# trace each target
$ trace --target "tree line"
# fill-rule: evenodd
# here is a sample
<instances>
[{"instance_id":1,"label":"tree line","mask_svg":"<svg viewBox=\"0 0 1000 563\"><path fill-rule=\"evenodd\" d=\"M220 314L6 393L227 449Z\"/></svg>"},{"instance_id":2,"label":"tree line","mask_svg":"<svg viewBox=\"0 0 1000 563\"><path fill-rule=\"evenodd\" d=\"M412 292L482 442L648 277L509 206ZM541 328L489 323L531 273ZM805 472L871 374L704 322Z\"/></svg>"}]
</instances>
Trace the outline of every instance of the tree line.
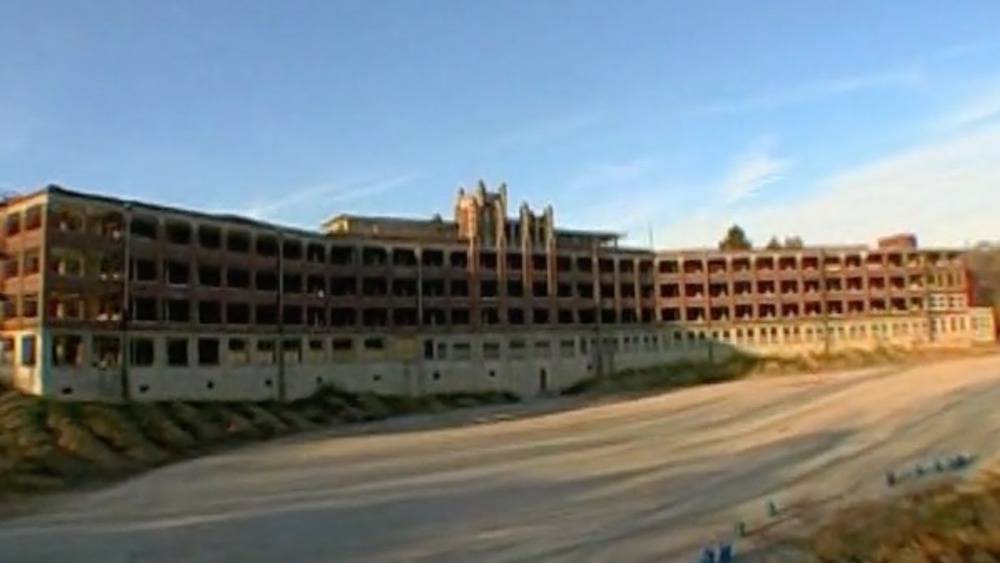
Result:
<instances>
[{"instance_id":1,"label":"tree line","mask_svg":"<svg viewBox=\"0 0 1000 563\"><path fill-rule=\"evenodd\" d=\"M754 247L752 242L748 237L744 229L738 225L734 225L727 230L725 237L718 244L719 249L725 251L739 251L752 250ZM776 236L772 236L763 248L769 250L794 249L800 249L804 247L803 239L797 235L793 235L780 239Z\"/></svg>"}]
</instances>

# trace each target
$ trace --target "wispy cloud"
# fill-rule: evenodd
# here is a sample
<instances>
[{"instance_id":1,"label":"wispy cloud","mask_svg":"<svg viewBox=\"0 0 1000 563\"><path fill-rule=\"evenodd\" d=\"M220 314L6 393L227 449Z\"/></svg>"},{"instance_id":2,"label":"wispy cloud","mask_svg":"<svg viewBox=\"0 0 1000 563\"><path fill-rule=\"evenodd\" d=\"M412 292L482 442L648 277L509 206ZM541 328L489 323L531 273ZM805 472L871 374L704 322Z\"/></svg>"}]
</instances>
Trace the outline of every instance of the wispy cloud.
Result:
<instances>
[{"instance_id":1,"label":"wispy cloud","mask_svg":"<svg viewBox=\"0 0 1000 563\"><path fill-rule=\"evenodd\" d=\"M39 123L38 119L23 106L15 104L0 96L0 157L8 156L28 146L38 129Z\"/></svg>"},{"instance_id":2,"label":"wispy cloud","mask_svg":"<svg viewBox=\"0 0 1000 563\"><path fill-rule=\"evenodd\" d=\"M998 238L994 209L1000 208L1000 123L940 138L820 179L816 184L817 189L794 200L767 203L740 209L722 210L705 208L683 217L660 231L663 239L673 246L708 246L719 238L726 227L736 222L759 239L771 236L797 234L813 244L840 241L872 242L877 236L897 232L915 232L926 244L959 245L971 240Z\"/></svg>"},{"instance_id":3,"label":"wispy cloud","mask_svg":"<svg viewBox=\"0 0 1000 563\"><path fill-rule=\"evenodd\" d=\"M261 219L272 219L286 211L306 205L320 204L326 206L336 203L343 203L367 199L387 193L416 181L421 176L417 173L408 173L394 176L373 182L358 184L352 186L337 182L325 183L287 191L282 195L252 204L240 212L246 216Z\"/></svg>"},{"instance_id":4,"label":"wispy cloud","mask_svg":"<svg viewBox=\"0 0 1000 563\"><path fill-rule=\"evenodd\" d=\"M979 93L956 108L948 112L942 117L935 118L932 123L932 129L947 131L984 124L1000 118L1000 84L993 86L983 93Z\"/></svg>"},{"instance_id":5,"label":"wispy cloud","mask_svg":"<svg viewBox=\"0 0 1000 563\"><path fill-rule=\"evenodd\" d=\"M774 155L776 141L774 137L768 136L754 141L749 148L735 158L730 170L723 179L717 190L720 204L726 206L738 204L755 197L762 188L779 180L789 164L787 160Z\"/></svg>"},{"instance_id":6,"label":"wispy cloud","mask_svg":"<svg viewBox=\"0 0 1000 563\"><path fill-rule=\"evenodd\" d=\"M732 114L784 106L825 98L849 94L867 90L906 87L916 85L924 80L924 72L918 64L910 67L895 69L884 72L831 78L792 86L779 91L764 92L740 98L717 101L681 109L677 114L686 117L698 117L723 114Z\"/></svg>"},{"instance_id":7,"label":"wispy cloud","mask_svg":"<svg viewBox=\"0 0 1000 563\"><path fill-rule=\"evenodd\" d=\"M522 126L499 134L483 143L480 148L489 151L536 145L554 141L580 132L596 124L599 120L596 113L581 111Z\"/></svg>"},{"instance_id":8,"label":"wispy cloud","mask_svg":"<svg viewBox=\"0 0 1000 563\"><path fill-rule=\"evenodd\" d=\"M644 157L618 162L610 162L586 166L572 177L566 184L566 191L574 192L593 191L606 192L628 187L624 184L637 180L650 171L655 163L654 159Z\"/></svg>"}]
</instances>

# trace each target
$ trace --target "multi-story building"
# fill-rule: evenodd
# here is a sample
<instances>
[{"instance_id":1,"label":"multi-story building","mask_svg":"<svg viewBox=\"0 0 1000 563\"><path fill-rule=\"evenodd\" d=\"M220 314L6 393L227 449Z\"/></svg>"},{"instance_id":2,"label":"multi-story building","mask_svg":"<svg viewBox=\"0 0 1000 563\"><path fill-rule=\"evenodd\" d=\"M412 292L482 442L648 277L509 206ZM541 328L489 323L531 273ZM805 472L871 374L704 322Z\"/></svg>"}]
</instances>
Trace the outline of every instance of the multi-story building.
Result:
<instances>
[{"instance_id":1,"label":"multi-story building","mask_svg":"<svg viewBox=\"0 0 1000 563\"><path fill-rule=\"evenodd\" d=\"M967 278L960 251L919 249L907 236L881 241L879 248L831 247L748 252L638 250L619 247L617 234L556 228L552 207L537 214L523 204L511 219L505 186L490 192L481 183L475 190L458 192L453 220L336 216L313 232L228 215L208 214L76 192L54 186L29 194L9 197L2 203L2 376L20 389L49 396L82 399L295 399L330 383L349 389L405 394L497 388L527 395L558 389L597 374L691 358L718 358L735 349L772 354L815 352L894 345L967 345L994 339L992 314L968 307Z\"/></svg>"}]
</instances>

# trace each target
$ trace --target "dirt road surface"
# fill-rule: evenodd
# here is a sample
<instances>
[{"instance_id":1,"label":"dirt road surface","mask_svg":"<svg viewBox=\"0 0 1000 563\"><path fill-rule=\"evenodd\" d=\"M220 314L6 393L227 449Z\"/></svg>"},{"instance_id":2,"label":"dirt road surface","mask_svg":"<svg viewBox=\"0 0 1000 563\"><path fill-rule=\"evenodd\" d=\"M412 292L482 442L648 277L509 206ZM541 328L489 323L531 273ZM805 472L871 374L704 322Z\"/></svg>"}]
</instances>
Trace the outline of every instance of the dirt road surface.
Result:
<instances>
[{"instance_id":1,"label":"dirt road surface","mask_svg":"<svg viewBox=\"0 0 1000 563\"><path fill-rule=\"evenodd\" d=\"M788 504L847 495L850 499L883 493L886 468L912 466L913 461L963 450L989 459L1000 447L1000 358L993 356L908 368L889 368L842 374L756 380L694 389L646 399L492 423L435 428L441 422L417 418L352 431L350 436L330 433L273 442L171 466L104 490L76 494L52 503L44 511L0 523L0 561L23 563L153 563L174 562L293 563L501 562L630 563L692 561L703 542L728 536L736 519L763 520L766 499Z\"/></svg>"}]
</instances>

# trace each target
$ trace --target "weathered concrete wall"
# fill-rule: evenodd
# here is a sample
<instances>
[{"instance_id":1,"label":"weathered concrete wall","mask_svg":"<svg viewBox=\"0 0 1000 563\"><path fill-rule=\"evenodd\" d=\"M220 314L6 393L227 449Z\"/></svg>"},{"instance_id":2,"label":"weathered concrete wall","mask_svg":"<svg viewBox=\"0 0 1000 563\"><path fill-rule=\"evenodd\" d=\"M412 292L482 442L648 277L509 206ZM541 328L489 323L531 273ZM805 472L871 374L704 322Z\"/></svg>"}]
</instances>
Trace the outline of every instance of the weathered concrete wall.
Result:
<instances>
[{"instance_id":1,"label":"weathered concrete wall","mask_svg":"<svg viewBox=\"0 0 1000 563\"><path fill-rule=\"evenodd\" d=\"M16 386L32 393L75 400L120 400L127 384L131 398L138 400L291 400L309 395L322 386L333 384L348 390L407 395L461 391L507 390L526 397L559 390L598 374L661 365L680 360L719 361L736 351L770 355L794 355L887 347L934 346L959 347L994 342L995 327L989 310L972 309L965 313L943 313L929 318L925 316L818 320L793 323L756 323L693 327L604 327L598 330L515 331L475 334L429 334L422 336L367 335L354 338L282 335L285 340L300 344L296 352L285 352L283 363L274 352L257 352L258 341L276 342L277 334L175 334L128 332L129 338L151 340L154 353L150 365L122 367L120 356L116 361L95 361L94 338L114 333L87 336L75 361L69 365L53 365L52 347L59 334L50 332L10 334L15 342L11 379ZM217 365L199 365L197 338L219 338L222 350ZM170 366L167 361L168 341L187 340L188 365ZM21 349L36 337L36 360L32 366ZM252 348L239 352L228 352L228 340L238 340ZM351 349L335 349L334 340L349 341ZM380 345L368 349L374 339Z\"/></svg>"}]
</instances>

